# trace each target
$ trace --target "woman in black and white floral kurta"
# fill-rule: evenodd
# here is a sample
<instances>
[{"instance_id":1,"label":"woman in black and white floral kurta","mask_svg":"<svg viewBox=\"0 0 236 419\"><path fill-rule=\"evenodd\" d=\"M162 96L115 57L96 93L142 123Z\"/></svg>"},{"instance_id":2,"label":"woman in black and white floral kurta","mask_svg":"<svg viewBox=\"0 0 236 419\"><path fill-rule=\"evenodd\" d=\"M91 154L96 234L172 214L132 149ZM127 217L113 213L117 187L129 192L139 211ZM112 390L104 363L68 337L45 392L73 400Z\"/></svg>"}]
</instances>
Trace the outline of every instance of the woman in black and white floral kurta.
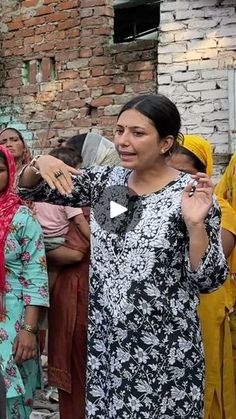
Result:
<instances>
[{"instance_id":1,"label":"woman in black and white floral kurta","mask_svg":"<svg viewBox=\"0 0 236 419\"><path fill-rule=\"evenodd\" d=\"M189 258L189 235L183 213L183 191L191 179L190 175L176 172L176 176L156 192L140 195L143 209L141 217L135 228L123 234L116 234L105 230L98 224L94 215L94 207L103 197L103 191L108 187L120 185L126 187L132 171L127 168L99 168L87 169L73 179L73 193L64 197L44 183L40 183L35 189L21 189L21 197L42 200L46 200L52 203L74 206L91 206L91 229L92 233L90 275L88 356L87 377L87 419L203 419L203 401L204 367L202 345L196 308L199 300L199 292L208 292L218 287L224 281L227 270L220 240L219 229L220 217L218 206L214 200L204 221L208 239L208 246L196 270L192 270ZM65 173L67 168L57 161L58 166L50 164L49 169L58 175L58 169ZM41 164L49 158L41 157ZM25 177L31 173L27 168Z\"/></svg>"}]
</instances>

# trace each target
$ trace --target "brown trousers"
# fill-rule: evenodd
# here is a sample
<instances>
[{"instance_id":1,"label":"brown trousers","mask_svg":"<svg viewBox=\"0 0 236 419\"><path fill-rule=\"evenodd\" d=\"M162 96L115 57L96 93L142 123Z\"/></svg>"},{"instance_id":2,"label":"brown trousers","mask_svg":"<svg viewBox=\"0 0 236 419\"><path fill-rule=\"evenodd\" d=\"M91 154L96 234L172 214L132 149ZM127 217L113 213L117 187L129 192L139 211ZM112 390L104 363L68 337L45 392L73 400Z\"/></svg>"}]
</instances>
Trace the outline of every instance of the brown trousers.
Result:
<instances>
[{"instance_id":1,"label":"brown trousers","mask_svg":"<svg viewBox=\"0 0 236 419\"><path fill-rule=\"evenodd\" d=\"M76 248L84 253L84 257L80 263L66 267L59 272L51 293L50 300L51 304L48 317L49 321L48 360L49 365L48 372L49 384L58 388L59 392L60 419L85 419L85 413L86 370L87 346L88 303L88 278L89 256L89 245L88 241L72 228L69 233L70 241L71 247Z\"/></svg>"}]
</instances>

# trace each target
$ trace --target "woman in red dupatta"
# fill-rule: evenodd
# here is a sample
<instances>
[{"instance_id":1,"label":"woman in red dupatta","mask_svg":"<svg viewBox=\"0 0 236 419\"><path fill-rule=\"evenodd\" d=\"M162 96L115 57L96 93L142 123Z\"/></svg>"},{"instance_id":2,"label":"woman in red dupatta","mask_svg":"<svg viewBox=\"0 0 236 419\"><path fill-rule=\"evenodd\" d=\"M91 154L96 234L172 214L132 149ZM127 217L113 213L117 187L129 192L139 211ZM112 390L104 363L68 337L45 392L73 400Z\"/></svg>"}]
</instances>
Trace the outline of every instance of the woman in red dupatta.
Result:
<instances>
[{"instance_id":1,"label":"woman in red dupatta","mask_svg":"<svg viewBox=\"0 0 236 419\"><path fill-rule=\"evenodd\" d=\"M14 184L15 180L15 166L13 157L11 153L6 149L0 146L0 158L1 162L0 167L0 217L1 221L0 238L0 319L4 319L5 313L5 308L4 297L6 285L5 272L5 246L6 238L10 230L11 221L17 210L21 204L21 200L13 191Z\"/></svg>"},{"instance_id":2,"label":"woman in red dupatta","mask_svg":"<svg viewBox=\"0 0 236 419\"><path fill-rule=\"evenodd\" d=\"M15 179L15 168L13 155L4 147L0 146L0 217L1 221L0 240L0 370L5 382L6 394L6 410L8 419L21 418L28 419L32 410L34 392L39 381L40 373L37 339L37 328L40 310L41 306L48 306L48 286L44 247L42 237L42 232L38 222L33 216L29 208L23 205L19 197L13 192Z\"/></svg>"}]
</instances>

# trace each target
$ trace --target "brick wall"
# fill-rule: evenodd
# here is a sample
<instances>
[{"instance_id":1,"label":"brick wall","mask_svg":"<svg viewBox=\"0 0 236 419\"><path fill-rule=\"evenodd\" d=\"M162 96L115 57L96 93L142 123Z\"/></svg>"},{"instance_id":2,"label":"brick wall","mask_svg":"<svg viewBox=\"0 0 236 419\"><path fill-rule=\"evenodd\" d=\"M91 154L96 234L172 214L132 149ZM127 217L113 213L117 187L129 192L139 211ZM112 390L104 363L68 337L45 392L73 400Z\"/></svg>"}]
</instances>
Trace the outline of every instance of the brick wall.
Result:
<instances>
[{"instance_id":1,"label":"brick wall","mask_svg":"<svg viewBox=\"0 0 236 419\"><path fill-rule=\"evenodd\" d=\"M229 118L228 103L227 67L236 65L236 0L165 0L161 5L160 41L158 51L158 77L159 91L168 95L177 105L181 113L184 132L201 134L208 138L214 146L215 160L220 166L226 162L225 156L229 152L228 133L228 122Z\"/></svg>"},{"instance_id":2,"label":"brick wall","mask_svg":"<svg viewBox=\"0 0 236 419\"><path fill-rule=\"evenodd\" d=\"M152 41L140 41L128 44L112 44L113 26L113 9L111 0L5 0L0 2L1 26L0 93L0 127L13 126L19 129L28 141L33 141L34 148L52 146L59 137L68 137L91 129L112 138L112 129L120 106L135 94L156 91L156 43Z\"/></svg>"}]
</instances>

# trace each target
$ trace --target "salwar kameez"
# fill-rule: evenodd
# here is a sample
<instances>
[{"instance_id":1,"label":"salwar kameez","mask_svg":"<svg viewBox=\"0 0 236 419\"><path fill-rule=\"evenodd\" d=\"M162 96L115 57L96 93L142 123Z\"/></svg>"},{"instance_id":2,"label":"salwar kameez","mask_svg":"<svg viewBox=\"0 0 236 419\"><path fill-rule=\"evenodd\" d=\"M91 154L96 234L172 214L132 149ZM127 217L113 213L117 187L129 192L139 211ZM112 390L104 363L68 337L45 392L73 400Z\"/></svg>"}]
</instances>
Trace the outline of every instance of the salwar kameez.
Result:
<instances>
[{"instance_id":1,"label":"salwar kameez","mask_svg":"<svg viewBox=\"0 0 236 419\"><path fill-rule=\"evenodd\" d=\"M41 229L37 221L32 215L29 209L24 206L20 206L13 218L10 230L6 240L5 249L6 291L5 299L6 309L6 317L5 321L0 321L0 364L6 388L7 406L7 419L27 419L32 409L34 392L37 384L41 385L41 371L39 358L26 361L19 365L15 363L12 347L14 341L24 321L25 305L41 306L48 307L48 284L44 248Z\"/></svg>"},{"instance_id":2,"label":"salwar kameez","mask_svg":"<svg viewBox=\"0 0 236 419\"><path fill-rule=\"evenodd\" d=\"M86 414L86 419L171 419L175 418L194 419L203 419L204 361L200 329L197 311L200 290L207 292L215 289L224 282L227 270L220 238L220 214L216 200L204 222L209 240L209 246L196 271L191 270L189 260L189 240L181 209L181 202L183 190L192 177L182 174L158 192L141 196L143 210L139 220L135 227L122 233L105 230L102 223L98 223L94 211L95 205L103 209L110 205L102 192L109 186L113 201L117 199L115 186L127 187L127 181L130 171L123 168L98 167L83 171L73 179L74 187L72 194L68 196L62 196L56 191L52 190L43 182L32 190L20 189L21 196L58 204L81 207L91 205L91 230L92 234L91 251L88 332L88 348Z\"/></svg>"}]
</instances>

